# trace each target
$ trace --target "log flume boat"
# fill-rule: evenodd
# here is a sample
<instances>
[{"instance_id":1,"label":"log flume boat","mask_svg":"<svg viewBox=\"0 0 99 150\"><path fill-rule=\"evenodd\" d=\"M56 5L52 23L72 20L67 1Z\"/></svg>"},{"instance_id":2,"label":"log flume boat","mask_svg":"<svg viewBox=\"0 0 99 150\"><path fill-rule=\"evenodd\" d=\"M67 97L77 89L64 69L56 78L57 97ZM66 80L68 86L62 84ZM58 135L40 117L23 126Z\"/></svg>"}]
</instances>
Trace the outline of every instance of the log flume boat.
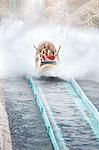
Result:
<instances>
[{"instance_id":1,"label":"log flume boat","mask_svg":"<svg viewBox=\"0 0 99 150\"><path fill-rule=\"evenodd\" d=\"M58 54L61 47L60 45L57 51L53 43L49 41L44 41L42 42L37 46L39 47L34 46L34 47L36 50L35 61L35 65L37 70L40 75L47 75L49 76L50 72L52 77L53 75L53 74L57 68L58 62L59 62L59 58Z\"/></svg>"}]
</instances>

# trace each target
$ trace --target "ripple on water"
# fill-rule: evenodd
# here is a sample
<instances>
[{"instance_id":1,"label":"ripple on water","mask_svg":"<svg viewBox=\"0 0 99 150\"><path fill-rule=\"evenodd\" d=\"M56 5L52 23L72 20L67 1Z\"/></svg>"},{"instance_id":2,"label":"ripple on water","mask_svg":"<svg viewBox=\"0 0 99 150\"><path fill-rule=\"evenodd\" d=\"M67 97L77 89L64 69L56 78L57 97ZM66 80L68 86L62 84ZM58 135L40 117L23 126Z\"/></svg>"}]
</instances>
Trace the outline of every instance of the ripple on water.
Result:
<instances>
[{"instance_id":1,"label":"ripple on water","mask_svg":"<svg viewBox=\"0 0 99 150\"><path fill-rule=\"evenodd\" d=\"M86 122L86 120L82 114L82 113L78 105L75 104L75 102L72 97L66 90L66 82L64 81L63 80L58 82L58 80L59 79L50 81L46 79L47 80L42 79L44 80L36 80L35 83L40 85L44 93L48 103L52 111L54 116L57 123L60 128L63 135L64 139L69 146L70 144L71 149L74 150L86 150L84 149L91 150L99 150L99 141L91 129L90 125ZM85 85L85 86L90 88L90 82L88 87L88 85ZM98 103L98 101L96 100L97 102L95 103ZM99 99L99 96L98 97Z\"/></svg>"}]
</instances>

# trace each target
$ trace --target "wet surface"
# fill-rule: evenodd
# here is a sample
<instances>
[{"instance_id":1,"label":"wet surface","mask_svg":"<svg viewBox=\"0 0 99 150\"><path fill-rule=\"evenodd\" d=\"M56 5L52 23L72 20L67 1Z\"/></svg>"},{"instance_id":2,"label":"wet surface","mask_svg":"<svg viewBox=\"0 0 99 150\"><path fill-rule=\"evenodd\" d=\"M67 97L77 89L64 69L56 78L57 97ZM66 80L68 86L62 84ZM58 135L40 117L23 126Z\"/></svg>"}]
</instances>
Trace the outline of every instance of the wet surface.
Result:
<instances>
[{"instance_id":1,"label":"wet surface","mask_svg":"<svg viewBox=\"0 0 99 150\"><path fill-rule=\"evenodd\" d=\"M44 80L44 77L40 79L35 79L35 83L42 88L44 94L50 107L52 111L56 121L61 130L62 133L65 141L67 143L71 150L86 150L84 149L91 150L99 150L99 140L97 139L90 126L86 121L86 119L79 107L75 102L72 97L68 92L66 89L69 85L69 83L57 78L45 78ZM89 86L90 88L90 84L89 82ZM96 102L97 103L98 103L97 99Z\"/></svg>"},{"instance_id":2,"label":"wet surface","mask_svg":"<svg viewBox=\"0 0 99 150\"><path fill-rule=\"evenodd\" d=\"M19 77L21 78L16 78L4 80L4 96L6 103L6 108L7 110L10 127L12 139L13 146L13 150L53 150L51 143L46 130L41 114L39 114L39 111L34 99L33 98L31 91L25 78L23 78Z\"/></svg>"},{"instance_id":3,"label":"wet surface","mask_svg":"<svg viewBox=\"0 0 99 150\"><path fill-rule=\"evenodd\" d=\"M20 78L16 78L4 80L4 95L6 102L6 107L9 119L13 145L13 150L52 150L53 148L48 137L44 123L39 113L39 111L34 99L33 98L31 91L25 78L21 77ZM59 78L47 78L44 77L40 78L33 78L36 84L37 85L41 87L49 105L52 111L59 128L61 129L61 132L65 141L68 145L70 148L70 150L99 150L99 140L97 139L90 126L86 121L86 120L80 109L80 107L76 104L74 100L68 91L69 83ZM98 97L99 99L98 88L99 86L97 82L91 81L79 80L78 82L81 87L86 93L86 94L97 107L98 109Z\"/></svg>"},{"instance_id":4,"label":"wet surface","mask_svg":"<svg viewBox=\"0 0 99 150\"><path fill-rule=\"evenodd\" d=\"M87 96L93 104L94 104L98 111L99 111L99 82L97 82L89 80L90 81L86 80L77 80L78 83Z\"/></svg>"}]
</instances>

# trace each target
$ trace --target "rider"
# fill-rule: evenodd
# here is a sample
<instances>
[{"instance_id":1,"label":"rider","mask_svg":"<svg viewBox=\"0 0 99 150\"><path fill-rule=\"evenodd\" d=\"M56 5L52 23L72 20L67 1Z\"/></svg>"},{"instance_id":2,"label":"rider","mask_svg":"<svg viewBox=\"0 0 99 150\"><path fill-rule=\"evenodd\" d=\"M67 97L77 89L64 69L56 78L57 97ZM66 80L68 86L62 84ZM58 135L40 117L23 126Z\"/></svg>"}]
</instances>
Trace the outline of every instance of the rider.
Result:
<instances>
[{"instance_id":1,"label":"rider","mask_svg":"<svg viewBox=\"0 0 99 150\"><path fill-rule=\"evenodd\" d=\"M46 61L55 60L55 58L58 58L58 54L61 47L60 45L58 50L57 52L53 44L54 43L52 43L48 41L43 41L45 42L40 43L37 49L34 45L34 47L37 51L36 50L36 54L39 54L41 59L41 61Z\"/></svg>"},{"instance_id":2,"label":"rider","mask_svg":"<svg viewBox=\"0 0 99 150\"><path fill-rule=\"evenodd\" d=\"M55 60L56 56L55 58L55 54L54 51L50 51L48 56L46 57L50 60Z\"/></svg>"},{"instance_id":3,"label":"rider","mask_svg":"<svg viewBox=\"0 0 99 150\"><path fill-rule=\"evenodd\" d=\"M41 62L42 60L43 58L43 61L48 61L48 49L44 48L42 51Z\"/></svg>"},{"instance_id":4,"label":"rider","mask_svg":"<svg viewBox=\"0 0 99 150\"><path fill-rule=\"evenodd\" d=\"M55 61L56 55L55 57L55 52L48 49L44 49L42 56L43 61Z\"/></svg>"}]
</instances>

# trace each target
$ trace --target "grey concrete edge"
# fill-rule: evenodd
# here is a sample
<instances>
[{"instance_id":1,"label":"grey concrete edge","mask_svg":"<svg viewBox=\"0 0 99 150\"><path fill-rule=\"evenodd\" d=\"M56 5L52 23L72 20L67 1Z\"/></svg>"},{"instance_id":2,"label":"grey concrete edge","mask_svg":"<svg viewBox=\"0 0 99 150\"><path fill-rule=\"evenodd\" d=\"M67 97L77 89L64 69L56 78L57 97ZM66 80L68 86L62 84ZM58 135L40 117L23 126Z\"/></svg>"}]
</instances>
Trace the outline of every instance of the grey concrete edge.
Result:
<instances>
[{"instance_id":1,"label":"grey concrete edge","mask_svg":"<svg viewBox=\"0 0 99 150\"><path fill-rule=\"evenodd\" d=\"M12 144L11 135L10 131L8 118L7 114L6 109L4 98L3 88L3 84L1 80L0 83L0 150L12 150Z\"/></svg>"}]
</instances>

